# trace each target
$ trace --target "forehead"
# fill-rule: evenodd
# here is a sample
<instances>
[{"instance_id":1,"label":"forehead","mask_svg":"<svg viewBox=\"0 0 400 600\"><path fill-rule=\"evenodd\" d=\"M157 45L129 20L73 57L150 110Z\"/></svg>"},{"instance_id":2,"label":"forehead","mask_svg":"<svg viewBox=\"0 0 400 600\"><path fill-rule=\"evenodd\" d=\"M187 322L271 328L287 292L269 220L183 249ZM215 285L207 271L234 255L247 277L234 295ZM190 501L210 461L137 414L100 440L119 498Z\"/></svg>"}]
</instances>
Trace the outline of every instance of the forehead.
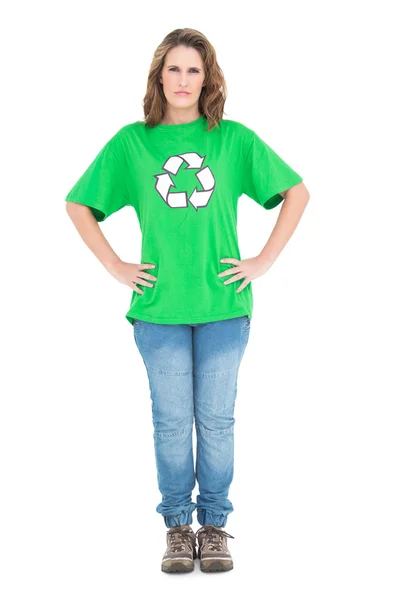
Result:
<instances>
[{"instance_id":1,"label":"forehead","mask_svg":"<svg viewBox=\"0 0 400 600\"><path fill-rule=\"evenodd\" d=\"M169 50L166 56L165 60L165 64L169 65L170 64L186 66L195 66L202 67L202 59L200 53L196 49L189 47L182 46L178 46Z\"/></svg>"}]
</instances>

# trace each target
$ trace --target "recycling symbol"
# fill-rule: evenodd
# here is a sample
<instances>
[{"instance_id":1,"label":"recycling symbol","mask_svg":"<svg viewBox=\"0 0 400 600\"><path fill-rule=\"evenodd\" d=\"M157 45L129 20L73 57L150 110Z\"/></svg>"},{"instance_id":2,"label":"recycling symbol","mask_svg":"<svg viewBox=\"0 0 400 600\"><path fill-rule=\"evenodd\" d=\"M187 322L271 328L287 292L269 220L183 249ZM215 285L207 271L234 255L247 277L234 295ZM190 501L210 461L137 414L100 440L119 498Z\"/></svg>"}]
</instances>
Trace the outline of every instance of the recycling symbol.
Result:
<instances>
[{"instance_id":1,"label":"recycling symbol","mask_svg":"<svg viewBox=\"0 0 400 600\"><path fill-rule=\"evenodd\" d=\"M154 175L157 181L155 187L157 191L166 203L172 208L187 208L189 201L195 209L207 206L215 188L215 179L209 167L201 168L205 158L194 152L181 154L172 156L167 159L162 168L167 172ZM176 187L171 176L176 175L181 167L185 163L185 170L198 169L196 176L203 189L201 190L194 189L189 198L187 192L177 192L171 191L171 187Z\"/></svg>"}]
</instances>

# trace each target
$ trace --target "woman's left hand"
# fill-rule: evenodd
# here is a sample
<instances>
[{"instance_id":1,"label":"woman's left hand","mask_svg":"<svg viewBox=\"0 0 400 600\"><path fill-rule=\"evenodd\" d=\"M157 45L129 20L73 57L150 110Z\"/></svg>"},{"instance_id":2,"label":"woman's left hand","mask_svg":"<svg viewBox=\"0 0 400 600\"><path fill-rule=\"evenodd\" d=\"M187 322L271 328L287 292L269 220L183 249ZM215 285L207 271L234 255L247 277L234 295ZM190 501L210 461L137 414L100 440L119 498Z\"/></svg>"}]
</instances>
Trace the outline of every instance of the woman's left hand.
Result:
<instances>
[{"instance_id":1,"label":"woman's left hand","mask_svg":"<svg viewBox=\"0 0 400 600\"><path fill-rule=\"evenodd\" d=\"M269 269L271 265L261 260L259 256L250 258L240 260L233 258L224 258L219 261L222 263L229 263L235 265L234 267L226 270L218 274L219 277L224 277L230 275L235 275L224 282L225 286L236 281L244 278L244 280L235 292L238 293L243 289L253 280L261 276Z\"/></svg>"}]
</instances>

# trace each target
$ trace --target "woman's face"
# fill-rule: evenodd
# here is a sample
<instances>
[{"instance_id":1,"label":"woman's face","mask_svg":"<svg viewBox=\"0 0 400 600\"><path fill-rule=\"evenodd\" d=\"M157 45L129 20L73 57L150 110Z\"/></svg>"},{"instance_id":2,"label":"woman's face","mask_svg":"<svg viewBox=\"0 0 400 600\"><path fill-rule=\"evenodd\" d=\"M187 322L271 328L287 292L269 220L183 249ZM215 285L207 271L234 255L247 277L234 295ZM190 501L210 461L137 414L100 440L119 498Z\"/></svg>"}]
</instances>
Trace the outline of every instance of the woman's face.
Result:
<instances>
[{"instance_id":1,"label":"woman's face","mask_svg":"<svg viewBox=\"0 0 400 600\"><path fill-rule=\"evenodd\" d=\"M170 109L179 110L185 110L196 108L198 111L198 102L202 89L205 76L203 61L198 51L193 48L182 46L177 46L169 51L165 58L160 80L163 85L163 90ZM188 95L180 95L176 93L180 91L187 91Z\"/></svg>"}]
</instances>

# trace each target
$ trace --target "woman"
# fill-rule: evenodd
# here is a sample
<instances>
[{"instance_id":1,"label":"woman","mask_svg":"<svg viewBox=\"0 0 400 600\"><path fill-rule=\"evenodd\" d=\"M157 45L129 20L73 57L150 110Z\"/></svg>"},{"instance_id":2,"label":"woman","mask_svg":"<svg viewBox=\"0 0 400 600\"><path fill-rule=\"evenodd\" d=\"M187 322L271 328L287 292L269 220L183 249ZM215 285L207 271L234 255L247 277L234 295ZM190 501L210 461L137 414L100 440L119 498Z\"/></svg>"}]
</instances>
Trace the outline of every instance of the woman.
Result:
<instances>
[{"instance_id":1,"label":"woman","mask_svg":"<svg viewBox=\"0 0 400 600\"><path fill-rule=\"evenodd\" d=\"M150 386L158 484L162 498L156 509L163 517L167 529L167 548L162 559L162 570L166 572L192 571L198 555L202 571L228 570L234 568L226 537L233 537L223 529L233 508L228 494L233 475L234 453L234 408L237 390L238 369L248 341L253 307L251 281L267 272L293 232L310 197L301 177L270 148L254 131L236 121L222 119L226 93L226 85L212 45L200 32L192 29L177 29L168 34L156 50L150 69L143 106L145 119L124 126L108 141L66 197L68 213L88 246L117 280L133 289L131 303L126 318L133 326L134 338L147 370ZM236 229L238 198L244 193L266 209L272 209L285 199L278 221L267 243L259 255L241 260ZM143 234L141 264L124 263L111 249L97 224L125 206L134 206ZM193 421L196 429L197 445L195 470L192 444ZM195 533L192 528L192 513L196 509L200 529ZM199 485L197 503L191 501L196 479Z\"/></svg>"}]
</instances>

